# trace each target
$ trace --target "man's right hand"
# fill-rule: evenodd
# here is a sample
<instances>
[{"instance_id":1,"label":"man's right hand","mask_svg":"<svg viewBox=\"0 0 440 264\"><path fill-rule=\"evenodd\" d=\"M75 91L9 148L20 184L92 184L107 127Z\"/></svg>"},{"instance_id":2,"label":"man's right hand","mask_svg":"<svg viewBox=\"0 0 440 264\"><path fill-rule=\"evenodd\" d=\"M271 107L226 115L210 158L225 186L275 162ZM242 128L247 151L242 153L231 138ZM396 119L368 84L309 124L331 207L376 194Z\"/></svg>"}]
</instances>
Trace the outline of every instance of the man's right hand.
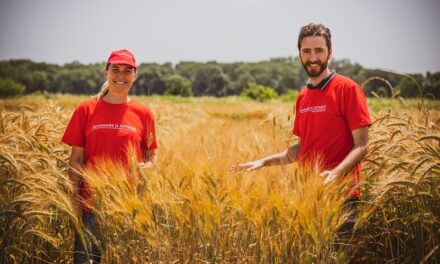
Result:
<instances>
[{"instance_id":1,"label":"man's right hand","mask_svg":"<svg viewBox=\"0 0 440 264\"><path fill-rule=\"evenodd\" d=\"M244 163L242 163L232 167L230 170L231 173L236 173L242 171L250 172L261 168L264 167L264 162L261 160L257 160L255 161Z\"/></svg>"}]
</instances>

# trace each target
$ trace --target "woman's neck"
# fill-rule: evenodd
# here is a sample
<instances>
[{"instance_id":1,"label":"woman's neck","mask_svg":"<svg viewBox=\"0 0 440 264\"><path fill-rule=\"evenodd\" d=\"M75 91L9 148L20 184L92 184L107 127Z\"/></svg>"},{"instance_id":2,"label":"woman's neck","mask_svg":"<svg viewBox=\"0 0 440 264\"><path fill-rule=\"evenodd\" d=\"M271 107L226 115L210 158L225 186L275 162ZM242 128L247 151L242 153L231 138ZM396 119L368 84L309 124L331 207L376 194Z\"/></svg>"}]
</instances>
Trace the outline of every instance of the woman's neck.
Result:
<instances>
[{"instance_id":1,"label":"woman's neck","mask_svg":"<svg viewBox=\"0 0 440 264\"><path fill-rule=\"evenodd\" d=\"M102 99L108 103L113 104L124 104L130 102L131 100L128 96L127 94L119 94L108 92Z\"/></svg>"}]
</instances>

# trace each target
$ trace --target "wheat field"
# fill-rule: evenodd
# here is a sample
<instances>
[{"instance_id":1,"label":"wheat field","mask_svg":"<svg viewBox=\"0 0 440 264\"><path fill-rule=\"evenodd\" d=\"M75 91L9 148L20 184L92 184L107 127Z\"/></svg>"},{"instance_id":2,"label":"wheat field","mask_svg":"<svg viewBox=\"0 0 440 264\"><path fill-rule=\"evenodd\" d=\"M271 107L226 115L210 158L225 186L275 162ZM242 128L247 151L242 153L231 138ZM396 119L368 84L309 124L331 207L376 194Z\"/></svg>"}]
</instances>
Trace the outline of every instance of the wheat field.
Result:
<instances>
[{"instance_id":1,"label":"wheat field","mask_svg":"<svg viewBox=\"0 0 440 264\"><path fill-rule=\"evenodd\" d=\"M340 211L345 184L324 186L316 168L298 168L295 164L279 167L270 167L249 173L230 173L231 166L284 150L296 142L291 132L294 113L293 103L270 102L259 103L234 99L224 100L203 99L187 101L140 97L135 99L148 105L155 115L158 141L158 162L155 167L127 175L117 164L102 162L99 171L84 171L84 176L91 184L94 194L94 208L99 228L99 246L103 253L103 263L440 263L440 113L438 101L428 105L420 100L415 102L395 99L369 99L373 122L370 132L370 151L363 164L360 209L353 238L343 246L334 246L335 232L343 216ZM87 238L75 216L70 198L72 188L67 175L67 164L70 148L59 141L75 105L87 97L62 96L30 97L0 101L0 263L68 263L72 261L73 235L76 230ZM137 171L136 160L131 167Z\"/></svg>"}]
</instances>

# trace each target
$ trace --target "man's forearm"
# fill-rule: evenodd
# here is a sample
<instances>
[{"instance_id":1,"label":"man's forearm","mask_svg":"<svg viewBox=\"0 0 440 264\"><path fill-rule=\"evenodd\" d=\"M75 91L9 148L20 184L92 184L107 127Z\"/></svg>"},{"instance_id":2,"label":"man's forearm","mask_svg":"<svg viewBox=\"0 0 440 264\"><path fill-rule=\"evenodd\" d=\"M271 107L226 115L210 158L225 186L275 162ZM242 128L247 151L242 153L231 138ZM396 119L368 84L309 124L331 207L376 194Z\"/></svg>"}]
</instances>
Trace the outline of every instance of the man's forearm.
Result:
<instances>
[{"instance_id":1,"label":"man's forearm","mask_svg":"<svg viewBox=\"0 0 440 264\"><path fill-rule=\"evenodd\" d=\"M368 151L368 145L364 144L356 146L353 147L353 148L341 163L332 170L336 173L336 174L340 176L344 175L348 173L367 155Z\"/></svg>"},{"instance_id":2,"label":"man's forearm","mask_svg":"<svg viewBox=\"0 0 440 264\"><path fill-rule=\"evenodd\" d=\"M300 144L297 144L290 147L286 150L268 157L262 159L263 163L264 166L281 165L292 163L296 161L297 159L300 147Z\"/></svg>"}]
</instances>

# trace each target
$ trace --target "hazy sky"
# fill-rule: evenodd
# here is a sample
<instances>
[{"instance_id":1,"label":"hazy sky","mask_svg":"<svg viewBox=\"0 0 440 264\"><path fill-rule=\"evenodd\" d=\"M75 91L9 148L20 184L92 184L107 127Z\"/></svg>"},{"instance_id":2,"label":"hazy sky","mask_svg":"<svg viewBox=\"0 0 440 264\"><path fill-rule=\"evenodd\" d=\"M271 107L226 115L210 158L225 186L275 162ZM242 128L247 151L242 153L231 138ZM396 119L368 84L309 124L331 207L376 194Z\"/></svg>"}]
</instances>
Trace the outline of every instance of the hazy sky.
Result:
<instances>
[{"instance_id":1,"label":"hazy sky","mask_svg":"<svg viewBox=\"0 0 440 264\"><path fill-rule=\"evenodd\" d=\"M440 0L311 0L307 1L289 0L123 0L0 0L0 60L26 58L36 61L62 64L76 60L82 63L104 62L112 50L126 48L133 51L139 62L175 63L188 60L203 62L214 60L221 62L254 61L267 60L274 57L297 56L296 40L300 27L311 22L323 23L333 31L333 56L337 59L347 58L365 67L387 69L408 73L413 72L440 71Z\"/></svg>"}]
</instances>

